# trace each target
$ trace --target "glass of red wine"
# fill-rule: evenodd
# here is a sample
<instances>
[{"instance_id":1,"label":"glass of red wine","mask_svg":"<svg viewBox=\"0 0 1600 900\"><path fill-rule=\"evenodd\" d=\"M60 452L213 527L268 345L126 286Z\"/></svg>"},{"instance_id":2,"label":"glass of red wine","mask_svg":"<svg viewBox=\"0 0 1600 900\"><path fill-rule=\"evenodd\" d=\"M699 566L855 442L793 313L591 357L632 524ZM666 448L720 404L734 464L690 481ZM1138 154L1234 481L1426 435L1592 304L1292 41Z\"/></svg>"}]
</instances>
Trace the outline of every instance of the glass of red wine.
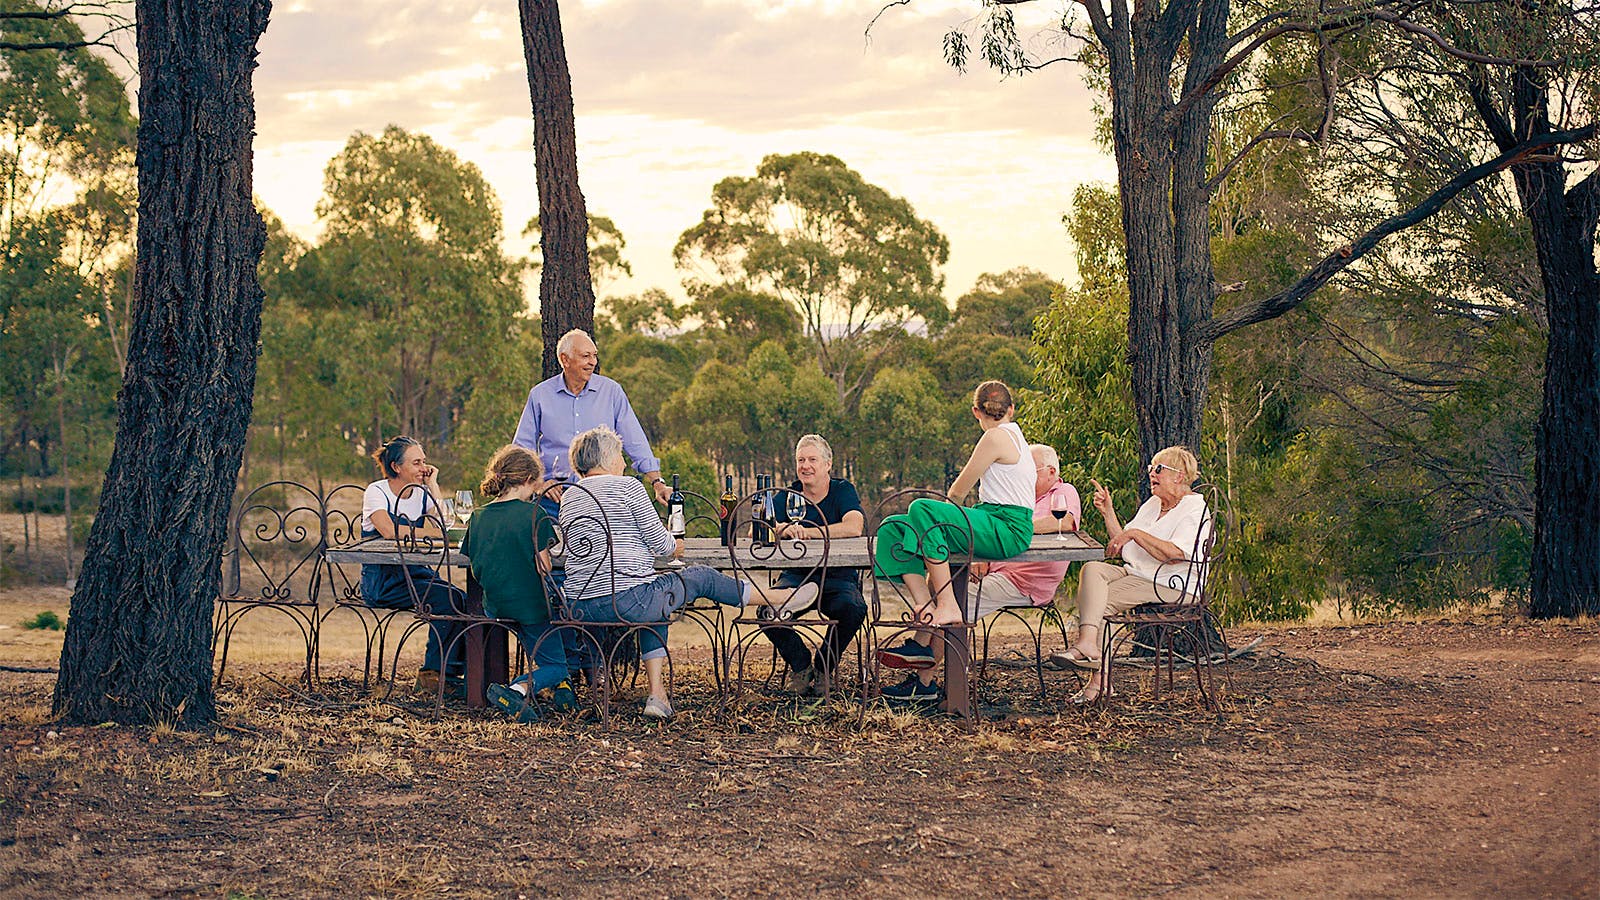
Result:
<instances>
[{"instance_id":1,"label":"glass of red wine","mask_svg":"<svg viewBox=\"0 0 1600 900\"><path fill-rule=\"evenodd\" d=\"M1065 518L1069 511L1068 498L1064 492L1058 492L1053 495L1051 502L1051 512L1058 522L1058 541L1063 542L1067 541L1063 528Z\"/></svg>"}]
</instances>

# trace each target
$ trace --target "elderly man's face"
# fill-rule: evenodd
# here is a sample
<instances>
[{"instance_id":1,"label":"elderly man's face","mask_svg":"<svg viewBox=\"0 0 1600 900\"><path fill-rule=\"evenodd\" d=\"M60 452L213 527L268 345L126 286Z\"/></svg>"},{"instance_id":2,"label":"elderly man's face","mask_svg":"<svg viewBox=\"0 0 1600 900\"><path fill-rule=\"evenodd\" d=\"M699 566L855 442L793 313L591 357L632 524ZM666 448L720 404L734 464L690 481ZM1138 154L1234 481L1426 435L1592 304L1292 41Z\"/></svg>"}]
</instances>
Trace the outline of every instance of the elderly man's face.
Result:
<instances>
[{"instance_id":1,"label":"elderly man's face","mask_svg":"<svg viewBox=\"0 0 1600 900\"><path fill-rule=\"evenodd\" d=\"M1035 491L1036 497L1041 496L1053 486L1059 479L1059 474L1056 468L1050 465L1040 452L1034 451L1032 455L1035 463L1036 472Z\"/></svg>"},{"instance_id":2,"label":"elderly man's face","mask_svg":"<svg viewBox=\"0 0 1600 900\"><path fill-rule=\"evenodd\" d=\"M564 377L569 383L581 386L586 384L598 365L598 354L596 344L586 336L578 336L573 342L569 352L557 354Z\"/></svg>"}]
</instances>

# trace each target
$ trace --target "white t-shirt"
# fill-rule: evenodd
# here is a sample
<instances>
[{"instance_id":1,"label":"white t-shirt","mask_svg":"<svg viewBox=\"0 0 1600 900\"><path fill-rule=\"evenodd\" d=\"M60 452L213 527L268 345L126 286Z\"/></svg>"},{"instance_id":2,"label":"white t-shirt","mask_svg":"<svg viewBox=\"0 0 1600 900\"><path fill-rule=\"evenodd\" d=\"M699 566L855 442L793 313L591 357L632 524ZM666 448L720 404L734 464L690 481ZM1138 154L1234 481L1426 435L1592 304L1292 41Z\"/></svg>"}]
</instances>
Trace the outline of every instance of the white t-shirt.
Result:
<instances>
[{"instance_id":1,"label":"white t-shirt","mask_svg":"<svg viewBox=\"0 0 1600 900\"><path fill-rule=\"evenodd\" d=\"M1125 529L1139 529L1157 538L1171 542L1187 557L1194 553L1200 541L1202 530L1209 534L1211 522L1205 499L1201 494L1191 493L1182 498L1173 509L1161 515L1159 498L1152 496L1141 506L1134 518L1125 525ZM1162 577L1163 581L1173 576L1182 577L1186 583L1189 566L1178 563L1163 563L1131 540L1123 547L1122 558L1131 572L1146 578Z\"/></svg>"},{"instance_id":2,"label":"white t-shirt","mask_svg":"<svg viewBox=\"0 0 1600 900\"><path fill-rule=\"evenodd\" d=\"M385 479L370 483L364 494L361 527L364 534L377 531L370 518L373 513L381 510L393 517L398 513L417 523L421 520L426 497L426 507L431 516L441 516L437 503L420 484L408 487L403 497L397 497Z\"/></svg>"}]
</instances>

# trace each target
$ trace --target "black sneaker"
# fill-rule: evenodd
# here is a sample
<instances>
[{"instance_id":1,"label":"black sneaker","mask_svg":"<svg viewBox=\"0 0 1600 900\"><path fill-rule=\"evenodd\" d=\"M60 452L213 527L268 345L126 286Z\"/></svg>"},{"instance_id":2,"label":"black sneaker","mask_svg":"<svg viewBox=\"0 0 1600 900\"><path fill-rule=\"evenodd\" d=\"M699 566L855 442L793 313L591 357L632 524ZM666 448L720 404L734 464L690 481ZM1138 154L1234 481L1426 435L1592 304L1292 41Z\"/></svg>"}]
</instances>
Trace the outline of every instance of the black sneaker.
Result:
<instances>
[{"instance_id":1,"label":"black sneaker","mask_svg":"<svg viewBox=\"0 0 1600 900\"><path fill-rule=\"evenodd\" d=\"M937 681L924 684L916 674L908 674L900 684L882 688L882 694L886 699L894 702L925 703L938 701L942 693Z\"/></svg>"},{"instance_id":2,"label":"black sneaker","mask_svg":"<svg viewBox=\"0 0 1600 900\"><path fill-rule=\"evenodd\" d=\"M564 680L555 686L539 692L538 697L542 700L548 702L553 709L559 712L567 712L577 708L578 704L575 693L570 683Z\"/></svg>"},{"instance_id":3,"label":"black sneaker","mask_svg":"<svg viewBox=\"0 0 1600 900\"><path fill-rule=\"evenodd\" d=\"M879 651L878 658L881 665L896 669L924 669L933 667L935 663L931 648L909 639L897 647L887 648Z\"/></svg>"},{"instance_id":4,"label":"black sneaker","mask_svg":"<svg viewBox=\"0 0 1600 900\"><path fill-rule=\"evenodd\" d=\"M488 699L493 706L506 715L524 724L539 721L541 717L537 706L522 694L503 684L491 684L487 690Z\"/></svg>"}]
</instances>

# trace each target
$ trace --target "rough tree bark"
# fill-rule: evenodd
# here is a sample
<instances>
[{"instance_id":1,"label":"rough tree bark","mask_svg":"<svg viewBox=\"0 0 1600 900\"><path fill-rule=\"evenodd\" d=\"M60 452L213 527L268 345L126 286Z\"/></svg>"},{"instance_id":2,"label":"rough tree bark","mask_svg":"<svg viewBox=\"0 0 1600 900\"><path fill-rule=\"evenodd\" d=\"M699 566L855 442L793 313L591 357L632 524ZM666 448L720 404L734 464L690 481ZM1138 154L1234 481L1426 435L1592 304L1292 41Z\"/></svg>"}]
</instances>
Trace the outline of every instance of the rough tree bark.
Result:
<instances>
[{"instance_id":1,"label":"rough tree bark","mask_svg":"<svg viewBox=\"0 0 1600 900\"><path fill-rule=\"evenodd\" d=\"M171 723L184 728L206 727L213 719L211 619L230 504L251 412L262 299L256 273L266 231L252 204L253 72L257 41L267 25L270 0L139 0L136 8L140 114L137 155L139 196L135 308L113 452L72 606L54 701L55 713L67 722Z\"/></svg>"},{"instance_id":2,"label":"rough tree bark","mask_svg":"<svg viewBox=\"0 0 1600 900\"><path fill-rule=\"evenodd\" d=\"M560 371L555 346L560 336L575 327L593 333L595 300L588 259L588 219L585 200L579 187L572 89L557 0L518 0L535 129L535 158L543 261L539 295L543 346L542 377L549 378Z\"/></svg>"},{"instance_id":3,"label":"rough tree bark","mask_svg":"<svg viewBox=\"0 0 1600 900\"><path fill-rule=\"evenodd\" d=\"M1544 153L1515 165L1511 171L1522 207L1531 224L1538 255L1549 326L1542 405L1536 431L1535 466L1535 523L1531 570L1530 614L1537 618L1600 614L1600 415L1600 285L1595 258L1596 227L1600 214L1600 173L1592 173L1569 189L1566 163L1560 153ZM1471 91L1477 111L1501 149L1553 132L1547 69L1520 66L1512 73L1510 121L1495 108L1482 73Z\"/></svg>"}]
</instances>

